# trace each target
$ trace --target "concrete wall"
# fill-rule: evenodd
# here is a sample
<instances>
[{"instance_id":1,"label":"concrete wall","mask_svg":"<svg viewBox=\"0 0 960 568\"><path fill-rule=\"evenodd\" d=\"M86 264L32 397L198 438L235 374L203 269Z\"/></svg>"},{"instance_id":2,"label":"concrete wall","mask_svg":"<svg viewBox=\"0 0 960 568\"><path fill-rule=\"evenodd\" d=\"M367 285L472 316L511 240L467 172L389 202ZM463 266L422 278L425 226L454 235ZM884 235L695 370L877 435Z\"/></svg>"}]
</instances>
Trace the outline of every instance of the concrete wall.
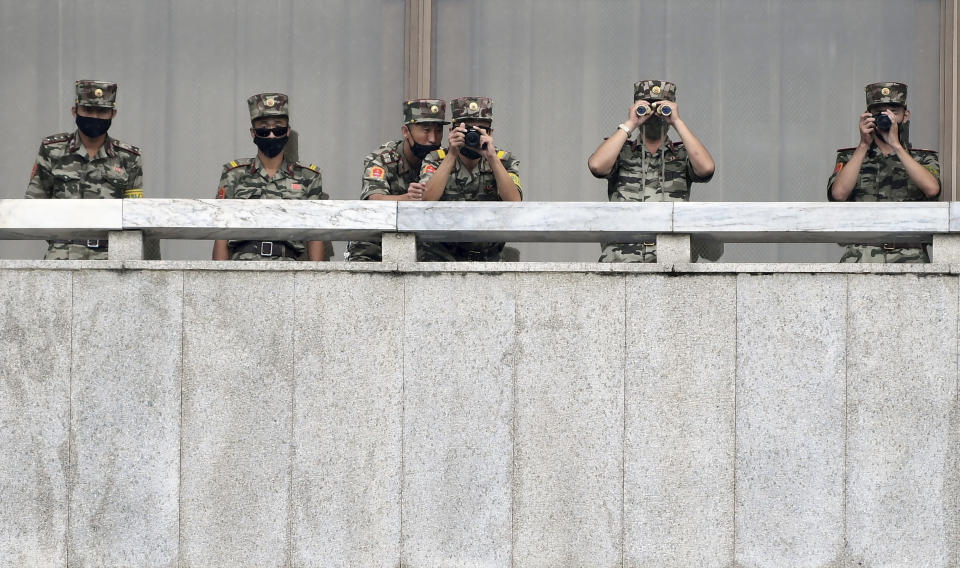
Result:
<instances>
[{"instance_id":1,"label":"concrete wall","mask_svg":"<svg viewBox=\"0 0 960 568\"><path fill-rule=\"evenodd\" d=\"M65 262L1 261L0 274L0 566L612 567L706 566L725 567L960 566L960 405L958 401L958 277L945 265L866 268L831 265L704 265L648 266L546 265L422 265L314 266L279 263Z\"/></svg>"}]
</instances>

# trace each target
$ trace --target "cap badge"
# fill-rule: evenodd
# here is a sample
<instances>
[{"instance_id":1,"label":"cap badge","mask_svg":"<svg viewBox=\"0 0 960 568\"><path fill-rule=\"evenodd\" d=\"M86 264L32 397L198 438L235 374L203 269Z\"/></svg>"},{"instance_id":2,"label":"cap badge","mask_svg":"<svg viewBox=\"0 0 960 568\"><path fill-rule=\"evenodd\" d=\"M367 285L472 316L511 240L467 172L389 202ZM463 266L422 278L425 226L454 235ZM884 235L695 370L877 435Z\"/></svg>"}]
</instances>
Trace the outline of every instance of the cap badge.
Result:
<instances>
[{"instance_id":1,"label":"cap badge","mask_svg":"<svg viewBox=\"0 0 960 568\"><path fill-rule=\"evenodd\" d=\"M474 112L478 110L479 106L476 101L471 101L468 106L469 111Z\"/></svg>"},{"instance_id":2,"label":"cap badge","mask_svg":"<svg viewBox=\"0 0 960 568\"><path fill-rule=\"evenodd\" d=\"M97 88L94 92L94 96L98 97L102 97L103 95L103 91L101 88Z\"/></svg>"},{"instance_id":3,"label":"cap badge","mask_svg":"<svg viewBox=\"0 0 960 568\"><path fill-rule=\"evenodd\" d=\"M890 93L890 89L887 87L883 87L881 90L881 94L884 96L888 96Z\"/></svg>"},{"instance_id":4,"label":"cap badge","mask_svg":"<svg viewBox=\"0 0 960 568\"><path fill-rule=\"evenodd\" d=\"M432 113L436 113L440 110L439 109L438 105L432 105L430 108L430 112Z\"/></svg>"},{"instance_id":5,"label":"cap badge","mask_svg":"<svg viewBox=\"0 0 960 568\"><path fill-rule=\"evenodd\" d=\"M661 93L661 87L657 85L654 85L651 90L652 94L655 95L660 95Z\"/></svg>"},{"instance_id":6,"label":"cap badge","mask_svg":"<svg viewBox=\"0 0 960 568\"><path fill-rule=\"evenodd\" d=\"M275 106L275 99L273 98L267 98L264 103L266 107L271 108Z\"/></svg>"}]
</instances>

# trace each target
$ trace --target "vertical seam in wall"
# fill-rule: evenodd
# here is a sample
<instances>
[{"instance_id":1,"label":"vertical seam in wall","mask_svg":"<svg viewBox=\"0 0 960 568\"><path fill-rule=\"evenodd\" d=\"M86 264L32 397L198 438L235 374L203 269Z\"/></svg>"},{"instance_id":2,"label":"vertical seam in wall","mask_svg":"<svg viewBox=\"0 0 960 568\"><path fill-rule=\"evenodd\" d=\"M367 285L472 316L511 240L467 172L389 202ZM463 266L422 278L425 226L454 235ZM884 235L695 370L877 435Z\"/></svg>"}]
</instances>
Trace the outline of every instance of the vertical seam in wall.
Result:
<instances>
[{"instance_id":1,"label":"vertical seam in wall","mask_svg":"<svg viewBox=\"0 0 960 568\"><path fill-rule=\"evenodd\" d=\"M406 425L405 414L405 380L406 370L405 357L406 331L407 325L406 314L407 292L407 278L400 278L402 284L400 313L401 329L399 334L400 340L401 377L400 402L401 406L400 421L400 438L399 491L399 543L398 566L403 567L404 531L403 518L405 474L404 460L405 456L405 429Z\"/></svg>"},{"instance_id":2,"label":"vertical seam in wall","mask_svg":"<svg viewBox=\"0 0 960 568\"><path fill-rule=\"evenodd\" d=\"M72 391L74 371L74 355L75 351L74 338L74 277L76 272L70 270L69 275L70 288L69 321L70 345L70 356L68 376L68 410L67 433L67 443L68 447L66 469L66 506L65 557L65 566L69 568L72 536L71 514L73 490L75 479L74 473L73 420L73 404Z\"/></svg>"},{"instance_id":3,"label":"vertical seam in wall","mask_svg":"<svg viewBox=\"0 0 960 568\"><path fill-rule=\"evenodd\" d=\"M184 359L185 349L185 323L186 315L185 304L187 271L181 271L181 324L180 379L179 430L178 436L179 440L178 463L178 493L177 502L178 508L177 531L177 539L178 545L177 550L178 566L183 566L183 543L182 534L183 498L183 443L184 421L183 400L185 373L185 363Z\"/></svg>"},{"instance_id":4,"label":"vertical seam in wall","mask_svg":"<svg viewBox=\"0 0 960 568\"><path fill-rule=\"evenodd\" d=\"M844 279L845 284L844 327L844 362L843 366L844 372L843 446L842 501L841 515L842 547L841 558L847 558L847 543L848 537L847 533L848 479L848 451L849 429L849 359L848 355L850 344L850 275L846 275Z\"/></svg>"},{"instance_id":5,"label":"vertical seam in wall","mask_svg":"<svg viewBox=\"0 0 960 568\"><path fill-rule=\"evenodd\" d=\"M737 487L738 437L739 433L737 420L738 406L739 371L739 346L740 294L741 276L737 274L734 278L735 287L734 302L734 345L733 354L734 362L733 385L734 389L733 398L733 461L732 465L733 481L732 494L733 498L732 517L732 566L736 566L737 548Z\"/></svg>"},{"instance_id":6,"label":"vertical seam in wall","mask_svg":"<svg viewBox=\"0 0 960 568\"><path fill-rule=\"evenodd\" d=\"M518 354L520 346L519 333L519 309L520 287L520 274L514 274L514 299L513 354L513 361L511 377L512 385L512 398L511 403L512 411L511 434L510 489L510 568L516 567L515 556L516 528L515 518L516 496L517 492L516 485L516 451L517 429L517 368L519 359Z\"/></svg>"},{"instance_id":7,"label":"vertical seam in wall","mask_svg":"<svg viewBox=\"0 0 960 568\"><path fill-rule=\"evenodd\" d=\"M292 315L287 319L295 324L291 326L290 344L293 350L291 362L290 403L290 417L288 447L289 451L287 498L287 512L285 553L287 566L293 566L294 493L293 489L294 471L296 455L295 430L296 416L296 395L297 381L296 368L298 348L297 343L297 313L299 302L291 301ZM292 275L293 298L301 297L297 292L297 287L300 275L294 271ZM320 366L321 378L325 375L323 361ZM324 345L321 331L321 345ZM319 315L322 319L322 309ZM326 329L321 325L320 330Z\"/></svg>"},{"instance_id":8,"label":"vertical seam in wall","mask_svg":"<svg viewBox=\"0 0 960 568\"><path fill-rule=\"evenodd\" d=\"M622 332L623 336L622 373L622 383L621 394L622 409L621 458L621 511L620 566L625 567L626 529L625 510L626 506L625 489L627 431L626 433L627 401L626 391L628 347L627 328L628 307L627 290L627 277L625 273L622 277L623 303L623 321Z\"/></svg>"}]
</instances>

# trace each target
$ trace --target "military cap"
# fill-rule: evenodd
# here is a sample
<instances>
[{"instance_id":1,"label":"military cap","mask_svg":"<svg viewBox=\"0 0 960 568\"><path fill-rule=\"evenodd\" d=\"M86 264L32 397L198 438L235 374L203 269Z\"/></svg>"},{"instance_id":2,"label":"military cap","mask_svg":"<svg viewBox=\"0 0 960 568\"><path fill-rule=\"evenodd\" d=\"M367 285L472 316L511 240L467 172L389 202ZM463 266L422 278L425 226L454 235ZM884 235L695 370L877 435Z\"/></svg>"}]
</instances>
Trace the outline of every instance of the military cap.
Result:
<instances>
[{"instance_id":1,"label":"military cap","mask_svg":"<svg viewBox=\"0 0 960 568\"><path fill-rule=\"evenodd\" d=\"M404 124L419 123L431 123L450 124L445 120L446 112L446 106L445 101L437 99L416 99L405 101L403 105Z\"/></svg>"},{"instance_id":2,"label":"military cap","mask_svg":"<svg viewBox=\"0 0 960 568\"><path fill-rule=\"evenodd\" d=\"M866 103L868 108L875 105L884 104L894 104L906 107L907 91L907 85L902 83L892 82L880 82L870 84L865 87Z\"/></svg>"},{"instance_id":3,"label":"military cap","mask_svg":"<svg viewBox=\"0 0 960 568\"><path fill-rule=\"evenodd\" d=\"M676 102L676 85L670 82L658 80L642 80L634 83L634 102L642 99L647 101L662 100Z\"/></svg>"},{"instance_id":4,"label":"military cap","mask_svg":"<svg viewBox=\"0 0 960 568\"><path fill-rule=\"evenodd\" d=\"M103 108L112 109L116 109L116 95L117 87L116 83L91 80L79 80L75 82L76 94L76 106Z\"/></svg>"},{"instance_id":5,"label":"military cap","mask_svg":"<svg viewBox=\"0 0 960 568\"><path fill-rule=\"evenodd\" d=\"M287 95L279 93L260 93L249 97L247 101L248 103L251 121L261 118L281 116L285 117L289 117L289 100Z\"/></svg>"},{"instance_id":6,"label":"military cap","mask_svg":"<svg viewBox=\"0 0 960 568\"><path fill-rule=\"evenodd\" d=\"M472 120L483 120L492 121L492 116L493 104L491 99L486 97L462 97L451 100L451 111L453 121Z\"/></svg>"}]
</instances>

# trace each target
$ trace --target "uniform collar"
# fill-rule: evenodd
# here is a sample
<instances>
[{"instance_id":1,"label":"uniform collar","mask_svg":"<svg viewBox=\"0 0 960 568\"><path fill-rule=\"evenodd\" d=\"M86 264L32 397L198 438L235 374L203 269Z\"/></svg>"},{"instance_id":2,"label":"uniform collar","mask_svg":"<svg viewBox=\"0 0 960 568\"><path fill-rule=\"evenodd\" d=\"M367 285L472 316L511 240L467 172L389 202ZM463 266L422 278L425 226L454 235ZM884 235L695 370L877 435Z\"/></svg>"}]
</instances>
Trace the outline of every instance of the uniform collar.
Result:
<instances>
[{"instance_id":1,"label":"uniform collar","mask_svg":"<svg viewBox=\"0 0 960 568\"><path fill-rule=\"evenodd\" d=\"M93 158L99 157L102 151L107 157L115 157L115 152L111 138L108 133L103 144L95 154ZM74 153L83 147L84 151L84 154L87 155L79 134L79 129L74 131L74 134L69 146L69 152Z\"/></svg>"},{"instance_id":2,"label":"uniform collar","mask_svg":"<svg viewBox=\"0 0 960 568\"><path fill-rule=\"evenodd\" d=\"M287 161L284 157L278 169L277 174L271 179L275 179L280 173L293 175L293 163ZM257 154L254 159L249 168L249 173L254 174L264 169L264 167Z\"/></svg>"}]
</instances>

